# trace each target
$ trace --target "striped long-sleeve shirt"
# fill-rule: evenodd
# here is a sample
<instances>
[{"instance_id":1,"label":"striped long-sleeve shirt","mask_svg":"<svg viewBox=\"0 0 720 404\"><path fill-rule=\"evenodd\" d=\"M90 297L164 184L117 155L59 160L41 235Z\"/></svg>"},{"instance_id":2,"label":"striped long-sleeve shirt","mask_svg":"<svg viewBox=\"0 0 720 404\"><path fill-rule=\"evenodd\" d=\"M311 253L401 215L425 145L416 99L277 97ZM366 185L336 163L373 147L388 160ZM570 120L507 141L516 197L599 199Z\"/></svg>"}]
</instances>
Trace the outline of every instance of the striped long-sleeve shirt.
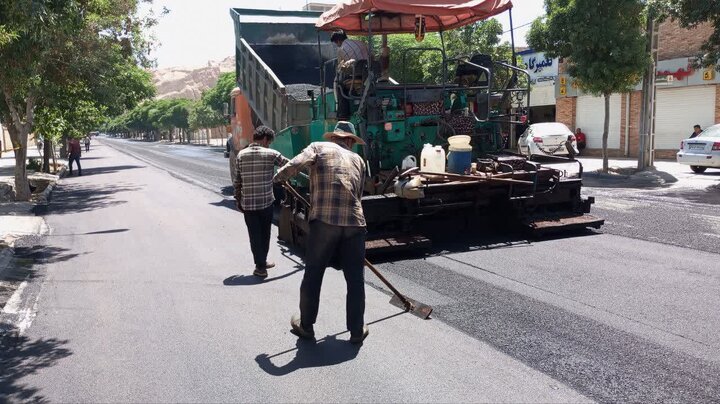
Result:
<instances>
[{"instance_id":1,"label":"striped long-sleeve shirt","mask_svg":"<svg viewBox=\"0 0 720 404\"><path fill-rule=\"evenodd\" d=\"M274 178L274 182L282 182L295 175L303 168L308 167L310 171L310 196L311 208L309 216L309 220L319 220L330 225L343 226L355 226L366 227L361 201L365 176L365 163L359 155L334 142L313 142L298 155L280 169Z\"/></svg>"},{"instance_id":2,"label":"striped long-sleeve shirt","mask_svg":"<svg viewBox=\"0 0 720 404\"><path fill-rule=\"evenodd\" d=\"M252 211L265 209L274 202L273 187L273 182L274 166L280 167L289 161L279 151L263 147L255 143L253 143L237 154L235 189L235 197L240 203L244 211Z\"/></svg>"}]
</instances>

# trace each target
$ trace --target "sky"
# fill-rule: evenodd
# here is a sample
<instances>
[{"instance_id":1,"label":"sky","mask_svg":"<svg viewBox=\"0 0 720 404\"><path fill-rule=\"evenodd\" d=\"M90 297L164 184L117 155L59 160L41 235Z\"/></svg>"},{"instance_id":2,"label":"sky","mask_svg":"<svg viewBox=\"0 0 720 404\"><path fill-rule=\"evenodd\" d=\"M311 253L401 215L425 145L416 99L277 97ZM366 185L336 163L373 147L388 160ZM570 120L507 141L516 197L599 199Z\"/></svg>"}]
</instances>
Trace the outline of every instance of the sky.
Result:
<instances>
[{"instance_id":1,"label":"sky","mask_svg":"<svg viewBox=\"0 0 720 404\"><path fill-rule=\"evenodd\" d=\"M232 22L229 13L230 8L247 8L293 10L300 10L306 4L305 0L153 0L152 9L157 12L165 8L171 11L160 19L160 23L154 29L154 34L159 44L153 55L157 62L159 68L176 67L197 67L206 65L209 60L219 61L234 54L234 34ZM530 25L522 26L531 22L538 16L544 14L543 0L514 0L513 18L516 46L526 45L525 35ZM496 18L502 23L505 30L509 30L508 13L506 12ZM508 31L503 37L504 40L510 41L510 35ZM322 2L332 2L332 0L325 0Z\"/></svg>"}]
</instances>

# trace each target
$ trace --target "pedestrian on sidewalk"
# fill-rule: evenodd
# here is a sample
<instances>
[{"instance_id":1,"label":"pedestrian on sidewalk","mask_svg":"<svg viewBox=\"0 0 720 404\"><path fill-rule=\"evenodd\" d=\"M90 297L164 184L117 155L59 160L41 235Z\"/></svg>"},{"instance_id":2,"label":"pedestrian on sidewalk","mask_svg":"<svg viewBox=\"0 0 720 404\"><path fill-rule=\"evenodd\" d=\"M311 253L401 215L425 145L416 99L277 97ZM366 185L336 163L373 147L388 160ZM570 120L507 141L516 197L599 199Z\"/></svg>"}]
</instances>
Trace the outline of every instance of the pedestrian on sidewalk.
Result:
<instances>
[{"instance_id":1,"label":"pedestrian on sidewalk","mask_svg":"<svg viewBox=\"0 0 720 404\"><path fill-rule=\"evenodd\" d=\"M90 148L90 144L91 140L89 135L84 138L85 151L88 152L89 152Z\"/></svg>"},{"instance_id":2,"label":"pedestrian on sidewalk","mask_svg":"<svg viewBox=\"0 0 720 404\"><path fill-rule=\"evenodd\" d=\"M274 197L272 180L275 167L280 167L289 161L280 152L267 148L274 140L275 134L273 130L265 126L258 126L253 135L253 142L244 149L237 155L236 170L234 189L237 207L244 215L255 265L254 275L263 278L268 276L267 269L275 266L275 264L267 261L273 212Z\"/></svg>"},{"instance_id":3,"label":"pedestrian on sidewalk","mask_svg":"<svg viewBox=\"0 0 720 404\"><path fill-rule=\"evenodd\" d=\"M78 170L78 176L82 176L82 171L80 162L81 152L81 148L79 140L76 138L71 138L68 143L68 147L69 153L68 151L69 167L69 174L72 175L73 171L73 161L76 162Z\"/></svg>"},{"instance_id":4,"label":"pedestrian on sidewalk","mask_svg":"<svg viewBox=\"0 0 720 404\"><path fill-rule=\"evenodd\" d=\"M354 126L351 122L339 121L333 131L323 135L327 142L313 142L297 156L279 170L273 181L282 183L307 167L310 171L311 208L309 214L309 230L304 275L300 289L300 317L293 316L291 323L293 332L300 337L310 339L314 338L314 325L318 314L320 294L324 273L333 258L337 259L345 277L347 289L346 304L346 324L351 336L350 343L361 343L368 336L368 329L364 322L365 299L364 270L366 225L361 203L366 166L362 158L351 150L355 144L365 145L364 141L356 135Z\"/></svg>"}]
</instances>

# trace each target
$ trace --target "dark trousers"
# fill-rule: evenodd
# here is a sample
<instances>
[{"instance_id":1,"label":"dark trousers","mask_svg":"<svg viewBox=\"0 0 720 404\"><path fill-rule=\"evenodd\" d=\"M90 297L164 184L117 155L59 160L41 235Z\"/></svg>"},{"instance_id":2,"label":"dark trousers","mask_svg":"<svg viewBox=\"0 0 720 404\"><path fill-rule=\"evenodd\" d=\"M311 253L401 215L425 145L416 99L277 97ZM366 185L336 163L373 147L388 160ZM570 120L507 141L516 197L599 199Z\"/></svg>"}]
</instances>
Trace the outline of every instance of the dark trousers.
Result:
<instances>
[{"instance_id":1,"label":"dark trousers","mask_svg":"<svg viewBox=\"0 0 720 404\"><path fill-rule=\"evenodd\" d=\"M362 227L347 227L330 225L320 221L316 220L310 222L307 242L306 265L300 291L300 301L301 321L304 328L308 328L316 322L318 312L321 287L325 270L331 261L337 261L344 274L347 286L346 307L346 325L352 336L362 335L364 321L365 299L364 268L366 228Z\"/></svg>"},{"instance_id":2,"label":"dark trousers","mask_svg":"<svg viewBox=\"0 0 720 404\"><path fill-rule=\"evenodd\" d=\"M89 152L90 148L90 144L88 142L87 144L86 142L85 147L86 152Z\"/></svg>"},{"instance_id":3,"label":"dark trousers","mask_svg":"<svg viewBox=\"0 0 720 404\"><path fill-rule=\"evenodd\" d=\"M349 120L351 115L350 106L350 100L342 96L341 89L347 97L350 93L350 89L340 84L336 84L337 103L337 107L336 116L338 120Z\"/></svg>"},{"instance_id":4,"label":"dark trousers","mask_svg":"<svg viewBox=\"0 0 720 404\"><path fill-rule=\"evenodd\" d=\"M256 268L264 268L267 262L267 258L269 247L273 214L273 205L264 209L244 212L245 223L247 225L251 248Z\"/></svg>"},{"instance_id":5,"label":"dark trousers","mask_svg":"<svg viewBox=\"0 0 720 404\"><path fill-rule=\"evenodd\" d=\"M75 161L77 165L79 175L82 175L82 171L80 161L80 156L78 155L73 155L69 156L69 173L72 174L73 170L73 161Z\"/></svg>"}]
</instances>

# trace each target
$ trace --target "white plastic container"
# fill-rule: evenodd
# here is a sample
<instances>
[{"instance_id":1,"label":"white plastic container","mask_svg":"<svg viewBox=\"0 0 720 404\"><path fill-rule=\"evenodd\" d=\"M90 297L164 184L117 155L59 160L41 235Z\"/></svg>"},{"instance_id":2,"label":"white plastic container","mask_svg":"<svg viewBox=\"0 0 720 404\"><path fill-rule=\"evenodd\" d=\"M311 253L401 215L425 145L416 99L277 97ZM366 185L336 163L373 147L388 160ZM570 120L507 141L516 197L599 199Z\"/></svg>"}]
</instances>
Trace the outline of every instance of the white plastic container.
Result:
<instances>
[{"instance_id":1,"label":"white plastic container","mask_svg":"<svg viewBox=\"0 0 720 404\"><path fill-rule=\"evenodd\" d=\"M471 148L470 141L471 141L471 137L467 135L456 135L448 138L448 142L451 148L455 148L457 150L463 150L467 148Z\"/></svg>"},{"instance_id":2,"label":"white plastic container","mask_svg":"<svg viewBox=\"0 0 720 404\"><path fill-rule=\"evenodd\" d=\"M401 168L404 170L411 168L417 167L417 161L414 155L408 155L403 159Z\"/></svg>"},{"instance_id":3,"label":"white plastic container","mask_svg":"<svg viewBox=\"0 0 720 404\"><path fill-rule=\"evenodd\" d=\"M421 154L421 159L420 170L424 172L439 173L445 173L445 166L446 158L444 149L440 146L433 146L430 144L425 144Z\"/></svg>"}]
</instances>

